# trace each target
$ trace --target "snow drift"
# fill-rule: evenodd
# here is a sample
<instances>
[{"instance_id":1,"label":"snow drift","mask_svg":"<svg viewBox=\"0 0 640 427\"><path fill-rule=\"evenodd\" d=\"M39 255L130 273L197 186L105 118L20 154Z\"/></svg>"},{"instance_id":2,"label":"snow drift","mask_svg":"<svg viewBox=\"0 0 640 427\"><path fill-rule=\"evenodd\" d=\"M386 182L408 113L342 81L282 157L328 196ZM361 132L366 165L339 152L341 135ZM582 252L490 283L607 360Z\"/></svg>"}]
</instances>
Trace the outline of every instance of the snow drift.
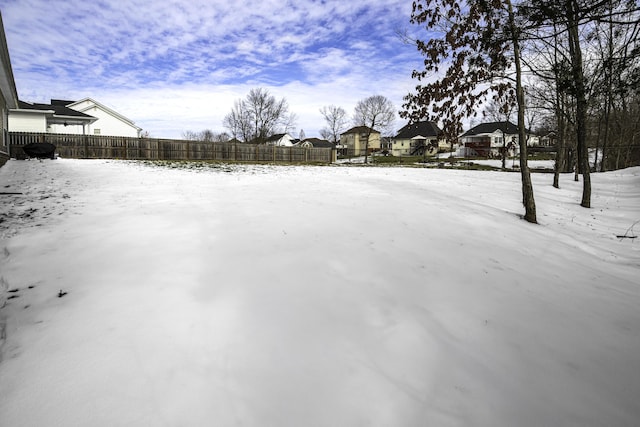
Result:
<instances>
[{"instance_id":1,"label":"snow drift","mask_svg":"<svg viewBox=\"0 0 640 427\"><path fill-rule=\"evenodd\" d=\"M0 355L0 426L40 426L218 425L223 426L538 426L543 425L632 426L640 420L640 246L636 239L617 239L617 235L637 233L632 224L640 218L640 168L593 175L593 209L579 207L581 185L564 176L561 190L550 187L551 175L533 174L540 225L523 222L518 173L389 168L196 165L183 169L136 162L62 159L53 161L11 161L0 169L0 181L6 191L24 194L3 196L0 249L5 305L0 311L6 331Z\"/></svg>"}]
</instances>

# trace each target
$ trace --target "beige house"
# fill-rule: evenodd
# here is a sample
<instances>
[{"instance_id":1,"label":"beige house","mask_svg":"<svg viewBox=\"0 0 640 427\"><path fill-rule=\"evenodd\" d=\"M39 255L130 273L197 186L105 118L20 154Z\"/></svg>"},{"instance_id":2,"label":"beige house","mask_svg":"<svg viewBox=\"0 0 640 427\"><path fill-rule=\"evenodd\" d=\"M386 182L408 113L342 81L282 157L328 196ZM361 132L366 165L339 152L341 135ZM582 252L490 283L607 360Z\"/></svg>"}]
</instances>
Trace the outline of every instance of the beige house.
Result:
<instances>
[{"instance_id":1,"label":"beige house","mask_svg":"<svg viewBox=\"0 0 640 427\"><path fill-rule=\"evenodd\" d=\"M448 144L441 129L434 122L426 121L421 122L410 123L403 127L391 141L391 155L396 156L423 155L433 155L450 149L450 144Z\"/></svg>"},{"instance_id":2,"label":"beige house","mask_svg":"<svg viewBox=\"0 0 640 427\"><path fill-rule=\"evenodd\" d=\"M8 133L8 118L9 110L18 107L18 97L12 70L9 53L8 49L1 15L0 16L0 128L0 166L4 164L9 158Z\"/></svg>"},{"instance_id":3,"label":"beige house","mask_svg":"<svg viewBox=\"0 0 640 427\"><path fill-rule=\"evenodd\" d=\"M381 134L374 129L364 126L358 126L350 129L340 135L340 145L344 154L351 156L357 156L364 155L368 140L368 151L371 152L380 150L381 144Z\"/></svg>"}]
</instances>

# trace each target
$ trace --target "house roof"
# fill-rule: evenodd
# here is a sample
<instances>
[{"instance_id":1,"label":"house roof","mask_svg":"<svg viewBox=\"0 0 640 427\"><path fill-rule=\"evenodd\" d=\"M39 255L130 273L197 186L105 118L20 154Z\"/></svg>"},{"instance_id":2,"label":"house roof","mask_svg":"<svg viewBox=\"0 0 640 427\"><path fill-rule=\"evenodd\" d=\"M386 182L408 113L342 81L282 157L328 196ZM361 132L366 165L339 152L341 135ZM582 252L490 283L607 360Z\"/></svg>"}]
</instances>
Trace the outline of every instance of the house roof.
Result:
<instances>
[{"instance_id":1,"label":"house roof","mask_svg":"<svg viewBox=\"0 0 640 427\"><path fill-rule=\"evenodd\" d=\"M51 99L51 105L56 105L69 106L67 105L72 104L76 101L67 100Z\"/></svg>"},{"instance_id":2,"label":"house roof","mask_svg":"<svg viewBox=\"0 0 640 427\"><path fill-rule=\"evenodd\" d=\"M518 127L512 123L508 121L501 122L492 122L482 123L470 129L466 132L460 136L470 136L482 134L490 134L498 130L502 131L506 134L518 134Z\"/></svg>"},{"instance_id":3,"label":"house roof","mask_svg":"<svg viewBox=\"0 0 640 427\"><path fill-rule=\"evenodd\" d=\"M86 111L95 106L105 111L115 117L127 123L138 130L142 130L143 129L135 125L135 122L122 115L114 110L95 100L87 97L82 99L78 101L52 100L52 104L54 101L60 103L71 102L65 106L72 108L84 102L88 102L94 104L86 108L78 110L80 111Z\"/></svg>"},{"instance_id":4,"label":"house roof","mask_svg":"<svg viewBox=\"0 0 640 427\"><path fill-rule=\"evenodd\" d=\"M40 113L46 116L47 124L77 125L89 124L97 120L97 118L61 105L33 103L18 100L18 107L15 111Z\"/></svg>"},{"instance_id":5,"label":"house roof","mask_svg":"<svg viewBox=\"0 0 640 427\"><path fill-rule=\"evenodd\" d=\"M341 135L348 134L352 134L373 133L380 133L380 132L366 126L356 126L342 133Z\"/></svg>"},{"instance_id":6,"label":"house roof","mask_svg":"<svg viewBox=\"0 0 640 427\"><path fill-rule=\"evenodd\" d=\"M50 104L32 103L19 100L18 102L19 106L19 109L26 110L51 111L57 116L74 117L80 118L95 119L94 117L78 111L72 109L60 104Z\"/></svg>"},{"instance_id":7,"label":"house roof","mask_svg":"<svg viewBox=\"0 0 640 427\"><path fill-rule=\"evenodd\" d=\"M418 136L424 137L428 137L439 136L443 134L442 130L438 127L436 123L429 121L424 121L420 122L407 124L407 125L400 129L398 133L395 137L395 139L410 139L414 138Z\"/></svg>"},{"instance_id":8,"label":"house roof","mask_svg":"<svg viewBox=\"0 0 640 427\"><path fill-rule=\"evenodd\" d=\"M306 142L310 143L313 147L318 148L335 148L335 144L327 140L325 140L317 138L307 138L297 143L301 145Z\"/></svg>"},{"instance_id":9,"label":"house roof","mask_svg":"<svg viewBox=\"0 0 640 427\"><path fill-rule=\"evenodd\" d=\"M275 134L267 138L266 138L265 142L268 142L277 141L284 137L284 136L288 134L284 133L281 133L279 134ZM289 137L290 139L294 139L290 136Z\"/></svg>"}]
</instances>

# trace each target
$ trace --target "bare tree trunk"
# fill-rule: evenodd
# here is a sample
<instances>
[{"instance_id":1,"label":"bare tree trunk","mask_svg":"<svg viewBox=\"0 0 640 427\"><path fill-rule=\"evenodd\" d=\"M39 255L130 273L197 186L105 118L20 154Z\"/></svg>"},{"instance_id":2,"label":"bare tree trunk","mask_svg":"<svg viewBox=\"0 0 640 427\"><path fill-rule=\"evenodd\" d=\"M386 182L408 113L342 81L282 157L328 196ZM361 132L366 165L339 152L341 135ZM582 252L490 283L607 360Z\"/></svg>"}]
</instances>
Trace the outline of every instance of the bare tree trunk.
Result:
<instances>
[{"instance_id":1,"label":"bare tree trunk","mask_svg":"<svg viewBox=\"0 0 640 427\"><path fill-rule=\"evenodd\" d=\"M559 183L560 174L566 170L566 165L567 161L566 156L566 129L564 116L560 109L558 101L556 108L557 119L556 150L556 154L553 186L556 188L560 188Z\"/></svg>"},{"instance_id":2,"label":"bare tree trunk","mask_svg":"<svg viewBox=\"0 0 640 427\"><path fill-rule=\"evenodd\" d=\"M605 133L602 146L601 165L600 171L602 172L606 171L607 146L610 138L611 116L611 109L613 101L613 42L613 30L612 15L609 18L607 49L606 73L605 77L606 83L605 118ZM611 11L611 1L610 3L610 13Z\"/></svg>"},{"instance_id":3,"label":"bare tree trunk","mask_svg":"<svg viewBox=\"0 0 640 427\"><path fill-rule=\"evenodd\" d=\"M560 89L560 80L559 71L556 66L555 71L555 110L557 127L556 130L556 153L554 175L553 187L560 188L559 183L560 173L564 171L566 167L565 138L565 132L566 130L564 112L563 110L565 106L564 97ZM554 25L554 33L556 33L554 47L554 63L558 64L558 50L557 33Z\"/></svg>"},{"instance_id":4,"label":"bare tree trunk","mask_svg":"<svg viewBox=\"0 0 640 427\"><path fill-rule=\"evenodd\" d=\"M367 133L365 141L365 156L364 163L367 164L368 164L368 154L369 140L371 133L370 129Z\"/></svg>"},{"instance_id":5,"label":"bare tree trunk","mask_svg":"<svg viewBox=\"0 0 640 427\"><path fill-rule=\"evenodd\" d=\"M598 120L597 132L596 143L595 152L594 167L594 171L598 172L598 162L600 146L600 142L602 134L602 118L601 116Z\"/></svg>"},{"instance_id":6,"label":"bare tree trunk","mask_svg":"<svg viewBox=\"0 0 640 427\"><path fill-rule=\"evenodd\" d=\"M516 93L518 109L518 124L520 155L520 165L523 199L523 204L525 208L524 220L533 223L537 223L536 212L536 208L531 177L527 161L527 145L525 123L525 109L524 90L522 84L522 73L520 57L520 48L511 0L506 0L509 16L514 53L514 60L516 68Z\"/></svg>"},{"instance_id":7,"label":"bare tree trunk","mask_svg":"<svg viewBox=\"0 0 640 427\"><path fill-rule=\"evenodd\" d=\"M587 113L587 106L582 57L578 28L578 22L576 14L577 5L575 4L575 0L567 0L568 33L570 53L572 65L572 72L574 80L576 96L576 124L578 164L579 171L583 176L583 191L581 205L586 208L591 208L591 189L590 170L586 137Z\"/></svg>"}]
</instances>

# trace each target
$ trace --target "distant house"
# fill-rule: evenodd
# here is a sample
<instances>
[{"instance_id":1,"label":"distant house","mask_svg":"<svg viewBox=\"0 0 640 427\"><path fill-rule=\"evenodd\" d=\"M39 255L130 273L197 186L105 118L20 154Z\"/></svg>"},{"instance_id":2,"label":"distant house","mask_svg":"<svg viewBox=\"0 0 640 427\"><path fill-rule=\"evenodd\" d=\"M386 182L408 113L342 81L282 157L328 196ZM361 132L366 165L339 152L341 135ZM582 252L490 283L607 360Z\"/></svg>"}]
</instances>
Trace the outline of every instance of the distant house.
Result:
<instances>
[{"instance_id":1,"label":"distant house","mask_svg":"<svg viewBox=\"0 0 640 427\"><path fill-rule=\"evenodd\" d=\"M292 136L287 133L281 133L279 134L275 134L269 137L265 140L265 144L269 145L278 146L292 146L298 142L298 140L293 138Z\"/></svg>"},{"instance_id":2,"label":"distant house","mask_svg":"<svg viewBox=\"0 0 640 427\"><path fill-rule=\"evenodd\" d=\"M553 130L545 132L539 136L538 137L539 143L537 143L541 146L546 147L550 147L555 146L557 138L557 132Z\"/></svg>"},{"instance_id":3,"label":"distant house","mask_svg":"<svg viewBox=\"0 0 640 427\"><path fill-rule=\"evenodd\" d=\"M31 103L22 101L18 101L18 108L10 109L9 120L9 129L13 132L52 132L53 127L56 126L66 130L58 133L86 134L89 125L97 120L96 118L72 109L64 105Z\"/></svg>"},{"instance_id":4,"label":"distant house","mask_svg":"<svg viewBox=\"0 0 640 427\"><path fill-rule=\"evenodd\" d=\"M1 128L0 137L0 166L4 164L9 158L8 132L9 128L8 123L8 117L10 109L18 108L18 97L12 70L9 53L6 41L4 29L1 14L0 17L0 124Z\"/></svg>"},{"instance_id":5,"label":"distant house","mask_svg":"<svg viewBox=\"0 0 640 427\"><path fill-rule=\"evenodd\" d=\"M44 104L21 102L18 108L10 111L10 122L9 126L11 131L36 132L45 132L63 134L87 134L132 137L140 137L142 128L136 126L134 122L106 106L90 98L86 98L79 101L60 100L52 99L50 104Z\"/></svg>"},{"instance_id":6,"label":"distant house","mask_svg":"<svg viewBox=\"0 0 640 427\"><path fill-rule=\"evenodd\" d=\"M411 123L401 128L397 135L391 140L391 154L395 156L422 155L429 154L433 155L450 147L446 140L442 131L435 122L427 121Z\"/></svg>"},{"instance_id":7,"label":"distant house","mask_svg":"<svg viewBox=\"0 0 640 427\"><path fill-rule=\"evenodd\" d=\"M487 157L499 156L503 149L503 144L508 151L515 153L518 151L518 127L509 121L502 122L492 122L482 123L473 127L461 135L459 139L464 148L464 155Z\"/></svg>"},{"instance_id":8,"label":"distant house","mask_svg":"<svg viewBox=\"0 0 640 427\"><path fill-rule=\"evenodd\" d=\"M367 144L367 137L368 139L368 150L371 152L380 150L381 144L381 134L374 129L364 126L358 126L350 129L340 135L340 145L348 152L344 154L357 156L364 155Z\"/></svg>"},{"instance_id":9,"label":"distant house","mask_svg":"<svg viewBox=\"0 0 640 427\"><path fill-rule=\"evenodd\" d=\"M381 151L390 153L392 149L392 144L393 138L389 137L381 137Z\"/></svg>"},{"instance_id":10,"label":"distant house","mask_svg":"<svg viewBox=\"0 0 640 427\"><path fill-rule=\"evenodd\" d=\"M96 135L122 136L129 137L140 137L142 129L134 124L134 122L121 114L91 98L85 98L75 102L59 100L51 100L52 104L56 103L65 105L69 108L97 118L95 122L90 125L88 133ZM62 133L59 127L54 127L51 132L58 133Z\"/></svg>"},{"instance_id":11,"label":"distant house","mask_svg":"<svg viewBox=\"0 0 640 427\"><path fill-rule=\"evenodd\" d=\"M303 140L298 142L294 146L298 147L313 148L330 148L334 149L337 147L333 143L327 140L316 138L307 138Z\"/></svg>"}]
</instances>

